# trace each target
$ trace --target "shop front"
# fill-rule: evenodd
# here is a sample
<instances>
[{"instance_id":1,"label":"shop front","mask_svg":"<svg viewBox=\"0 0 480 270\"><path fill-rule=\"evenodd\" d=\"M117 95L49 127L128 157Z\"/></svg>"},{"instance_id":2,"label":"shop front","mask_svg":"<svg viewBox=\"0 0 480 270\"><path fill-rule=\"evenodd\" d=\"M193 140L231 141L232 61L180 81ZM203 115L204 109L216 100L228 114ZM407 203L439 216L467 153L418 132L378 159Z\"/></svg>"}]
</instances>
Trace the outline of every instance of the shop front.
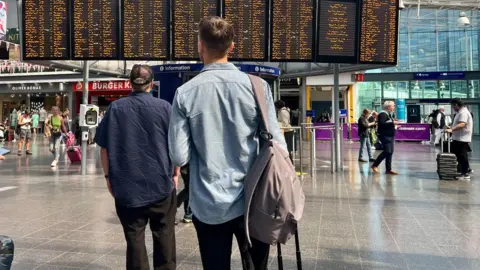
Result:
<instances>
[{"instance_id":1,"label":"shop front","mask_svg":"<svg viewBox=\"0 0 480 270\"><path fill-rule=\"evenodd\" d=\"M97 81L89 82L88 88L89 92L88 99L89 104L93 104L99 106L102 111L106 110L110 103L116 100L129 95L132 90L130 82L126 80L121 80L119 81ZM82 100L83 90L83 82L78 82L73 84L73 91L76 96L76 111L78 111Z\"/></svg>"},{"instance_id":2,"label":"shop front","mask_svg":"<svg viewBox=\"0 0 480 270\"><path fill-rule=\"evenodd\" d=\"M0 119L5 120L14 108L25 110L38 111L43 108L48 111L54 106L58 106L62 110L68 109L70 91L68 91L69 87L64 83L24 83L22 84L0 84Z\"/></svg>"}]
</instances>

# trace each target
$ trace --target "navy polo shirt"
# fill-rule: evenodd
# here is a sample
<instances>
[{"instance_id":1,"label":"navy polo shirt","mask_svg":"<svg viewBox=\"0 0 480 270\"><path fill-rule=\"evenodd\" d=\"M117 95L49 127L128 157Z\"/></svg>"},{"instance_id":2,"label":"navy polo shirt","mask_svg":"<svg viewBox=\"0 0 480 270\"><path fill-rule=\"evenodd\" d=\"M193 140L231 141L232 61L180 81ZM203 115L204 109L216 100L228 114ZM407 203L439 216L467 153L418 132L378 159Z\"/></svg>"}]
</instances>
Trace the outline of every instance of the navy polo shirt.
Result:
<instances>
[{"instance_id":1,"label":"navy polo shirt","mask_svg":"<svg viewBox=\"0 0 480 270\"><path fill-rule=\"evenodd\" d=\"M162 99L156 98L145 92L134 92L128 97L120 99L112 103L107 110L103 119L97 130L95 141L98 145L108 151L109 163L109 177L113 194L117 203L126 207L140 207L152 204L168 197L174 189L173 176L174 167L169 157L168 131L171 113L171 105Z\"/></svg>"}]
</instances>

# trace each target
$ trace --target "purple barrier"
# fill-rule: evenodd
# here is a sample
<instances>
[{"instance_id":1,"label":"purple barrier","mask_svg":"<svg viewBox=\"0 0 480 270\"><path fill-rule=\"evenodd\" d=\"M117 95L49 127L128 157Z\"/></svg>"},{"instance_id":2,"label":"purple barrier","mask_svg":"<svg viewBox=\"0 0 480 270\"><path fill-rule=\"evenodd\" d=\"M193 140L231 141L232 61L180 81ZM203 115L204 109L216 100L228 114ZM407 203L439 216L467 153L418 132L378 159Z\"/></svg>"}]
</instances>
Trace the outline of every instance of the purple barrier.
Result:
<instances>
[{"instance_id":1,"label":"purple barrier","mask_svg":"<svg viewBox=\"0 0 480 270\"><path fill-rule=\"evenodd\" d=\"M396 140L399 141L430 141L430 124L411 124L405 123L407 124L399 124L396 135Z\"/></svg>"},{"instance_id":2,"label":"purple barrier","mask_svg":"<svg viewBox=\"0 0 480 270\"><path fill-rule=\"evenodd\" d=\"M316 140L330 140L330 130L326 129L316 129ZM331 123L314 123L313 126L323 126L327 127L329 126L333 127L333 124Z\"/></svg>"},{"instance_id":3,"label":"purple barrier","mask_svg":"<svg viewBox=\"0 0 480 270\"><path fill-rule=\"evenodd\" d=\"M430 124L413 124L403 123L399 124L396 135L396 141L430 141ZM330 131L326 130L316 129L316 140L330 140ZM354 142L359 140L358 131L358 123L354 123L350 124L351 128L351 138ZM344 139L348 139L348 133L347 124L344 124L343 135ZM315 123L314 126L333 126L333 123Z\"/></svg>"}]
</instances>

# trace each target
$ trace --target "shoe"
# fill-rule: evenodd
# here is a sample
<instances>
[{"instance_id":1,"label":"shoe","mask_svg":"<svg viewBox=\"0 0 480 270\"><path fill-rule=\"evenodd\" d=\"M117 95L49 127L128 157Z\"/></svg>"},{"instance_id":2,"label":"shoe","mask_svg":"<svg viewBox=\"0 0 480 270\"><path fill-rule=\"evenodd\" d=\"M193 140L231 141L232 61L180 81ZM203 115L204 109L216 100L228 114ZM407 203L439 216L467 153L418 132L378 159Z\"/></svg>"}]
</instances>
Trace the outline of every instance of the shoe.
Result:
<instances>
[{"instance_id":1,"label":"shoe","mask_svg":"<svg viewBox=\"0 0 480 270\"><path fill-rule=\"evenodd\" d=\"M192 218L190 217L184 217L182 221L184 223L192 223Z\"/></svg>"},{"instance_id":2,"label":"shoe","mask_svg":"<svg viewBox=\"0 0 480 270\"><path fill-rule=\"evenodd\" d=\"M457 179L455 180L470 180L471 179L470 175L463 175L455 178Z\"/></svg>"},{"instance_id":3,"label":"shoe","mask_svg":"<svg viewBox=\"0 0 480 270\"><path fill-rule=\"evenodd\" d=\"M20 149L17 153L17 156L22 156L22 151Z\"/></svg>"},{"instance_id":4,"label":"shoe","mask_svg":"<svg viewBox=\"0 0 480 270\"><path fill-rule=\"evenodd\" d=\"M58 160L54 160L51 164L51 167L56 167L58 163Z\"/></svg>"},{"instance_id":5,"label":"shoe","mask_svg":"<svg viewBox=\"0 0 480 270\"><path fill-rule=\"evenodd\" d=\"M16 139L13 139L12 142L15 143L16 141Z\"/></svg>"},{"instance_id":6,"label":"shoe","mask_svg":"<svg viewBox=\"0 0 480 270\"><path fill-rule=\"evenodd\" d=\"M373 167L373 165L371 168L373 172L377 174L380 173L380 172L377 167Z\"/></svg>"},{"instance_id":7,"label":"shoe","mask_svg":"<svg viewBox=\"0 0 480 270\"><path fill-rule=\"evenodd\" d=\"M26 153L26 155L32 155L33 153L29 150L27 150Z\"/></svg>"},{"instance_id":8,"label":"shoe","mask_svg":"<svg viewBox=\"0 0 480 270\"><path fill-rule=\"evenodd\" d=\"M391 170L391 171L386 172L386 174L394 175L398 175L399 173L395 171Z\"/></svg>"},{"instance_id":9,"label":"shoe","mask_svg":"<svg viewBox=\"0 0 480 270\"><path fill-rule=\"evenodd\" d=\"M367 160L359 159L358 162L365 163L369 162Z\"/></svg>"},{"instance_id":10,"label":"shoe","mask_svg":"<svg viewBox=\"0 0 480 270\"><path fill-rule=\"evenodd\" d=\"M369 159L369 162L375 162L377 160L375 159L371 158L373 159Z\"/></svg>"}]
</instances>

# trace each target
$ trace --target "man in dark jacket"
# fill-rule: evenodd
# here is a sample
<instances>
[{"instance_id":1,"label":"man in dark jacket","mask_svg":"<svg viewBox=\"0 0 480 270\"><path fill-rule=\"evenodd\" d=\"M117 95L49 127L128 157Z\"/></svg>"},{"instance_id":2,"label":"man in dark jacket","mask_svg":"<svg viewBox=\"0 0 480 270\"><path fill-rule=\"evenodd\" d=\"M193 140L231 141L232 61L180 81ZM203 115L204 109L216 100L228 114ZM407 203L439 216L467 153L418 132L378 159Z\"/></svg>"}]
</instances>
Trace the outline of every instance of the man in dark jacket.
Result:
<instances>
[{"instance_id":1,"label":"man in dark jacket","mask_svg":"<svg viewBox=\"0 0 480 270\"><path fill-rule=\"evenodd\" d=\"M359 160L359 162L373 162L376 160L373 157L371 149L371 143L369 137L370 132L370 128L375 125L375 122L369 122L370 109L364 109L363 113L359 119L358 122L358 134L360 138ZM363 156L363 150L366 145L369 160L364 159Z\"/></svg>"},{"instance_id":2,"label":"man in dark jacket","mask_svg":"<svg viewBox=\"0 0 480 270\"><path fill-rule=\"evenodd\" d=\"M388 174L395 175L399 174L397 172L392 170L392 158L394 150L394 144L396 132L396 125L399 123L392 117L395 107L395 103L392 101L386 101L384 104L384 110L378 116L378 138L383 146L383 151L377 158L372 167L373 172L379 173L378 167L383 160L386 159L386 173Z\"/></svg>"}]
</instances>

